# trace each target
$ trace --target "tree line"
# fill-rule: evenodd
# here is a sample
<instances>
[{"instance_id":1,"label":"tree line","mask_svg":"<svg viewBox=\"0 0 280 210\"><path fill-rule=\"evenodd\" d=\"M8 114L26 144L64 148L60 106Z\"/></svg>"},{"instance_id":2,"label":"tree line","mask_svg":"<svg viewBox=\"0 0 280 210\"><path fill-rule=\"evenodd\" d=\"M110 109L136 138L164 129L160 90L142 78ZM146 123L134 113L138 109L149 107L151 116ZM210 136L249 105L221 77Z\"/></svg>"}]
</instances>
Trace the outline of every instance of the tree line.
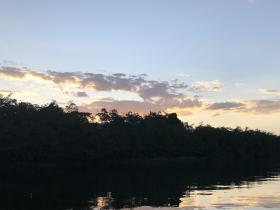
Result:
<instances>
[{"instance_id":1,"label":"tree line","mask_svg":"<svg viewBox=\"0 0 280 210\"><path fill-rule=\"evenodd\" d=\"M9 96L0 96L0 161L11 162L22 162L31 163L35 162L54 163L80 163L110 161L163 159L182 158L190 157L211 159L232 160L280 158L280 137L271 133L258 130L242 129L238 127L233 129L225 127L215 128L209 125L192 126L179 120L176 113L160 113L151 112L144 116L131 112L120 114L116 109L110 110L102 109L96 114L80 112L74 103L70 103L64 108L60 107L55 101L42 106L24 102L19 102Z\"/></svg>"}]
</instances>

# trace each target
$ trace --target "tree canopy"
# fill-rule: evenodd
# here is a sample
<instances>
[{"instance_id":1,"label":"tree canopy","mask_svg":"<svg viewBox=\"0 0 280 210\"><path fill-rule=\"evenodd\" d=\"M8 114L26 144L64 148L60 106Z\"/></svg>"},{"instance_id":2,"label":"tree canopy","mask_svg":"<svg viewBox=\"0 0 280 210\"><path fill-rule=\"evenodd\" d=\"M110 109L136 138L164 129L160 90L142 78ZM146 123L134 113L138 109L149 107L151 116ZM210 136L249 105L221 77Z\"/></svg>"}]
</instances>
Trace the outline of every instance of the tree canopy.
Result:
<instances>
[{"instance_id":1,"label":"tree canopy","mask_svg":"<svg viewBox=\"0 0 280 210\"><path fill-rule=\"evenodd\" d=\"M107 160L138 160L158 158L201 157L211 159L248 159L279 158L280 144L280 137L271 133L255 130L223 127L215 128L209 125L200 125L195 127L179 120L176 113L160 113L151 112L144 116L131 112L120 114L116 109L110 110L102 109L94 115L90 113L80 112L75 104L71 102L63 109L54 101L41 106L24 102L19 102L9 96L5 97L0 96L0 161L17 162L78 162L84 162Z\"/></svg>"}]
</instances>

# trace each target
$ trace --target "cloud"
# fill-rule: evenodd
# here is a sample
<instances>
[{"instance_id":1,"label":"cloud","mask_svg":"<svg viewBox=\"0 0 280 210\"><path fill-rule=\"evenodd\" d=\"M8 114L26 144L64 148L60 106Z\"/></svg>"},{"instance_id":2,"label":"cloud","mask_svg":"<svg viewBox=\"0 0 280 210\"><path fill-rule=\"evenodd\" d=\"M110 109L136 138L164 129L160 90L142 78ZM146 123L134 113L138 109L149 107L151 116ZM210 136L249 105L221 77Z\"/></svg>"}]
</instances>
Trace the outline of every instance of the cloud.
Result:
<instances>
[{"instance_id":1,"label":"cloud","mask_svg":"<svg viewBox=\"0 0 280 210\"><path fill-rule=\"evenodd\" d=\"M280 112L280 100L269 100L255 99L257 100L253 100L247 101L247 106L242 111L244 112L256 114L272 114L278 112Z\"/></svg>"},{"instance_id":2,"label":"cloud","mask_svg":"<svg viewBox=\"0 0 280 210\"><path fill-rule=\"evenodd\" d=\"M101 91L113 91L117 90L133 92L136 93L144 99L142 100L154 100L155 98L159 99L165 97L171 98L178 97L182 96L176 92L181 89L184 89L188 86L183 82L178 81L180 80L166 81L160 81L148 80L145 74L135 75L128 75L121 73L117 73L109 75L103 74L88 73L74 72L60 72L52 71L40 72L24 68L11 67L7 67L3 66L5 67L0 67L0 78L5 79L24 80L28 78L34 79L34 80L38 78L44 81L50 82L58 87L62 90L69 88L75 88L92 90Z\"/></svg>"},{"instance_id":3,"label":"cloud","mask_svg":"<svg viewBox=\"0 0 280 210\"><path fill-rule=\"evenodd\" d=\"M73 91L69 93L76 97L88 97L88 94L86 92L82 91L76 91L78 92ZM70 92L65 92L68 93Z\"/></svg>"},{"instance_id":4,"label":"cloud","mask_svg":"<svg viewBox=\"0 0 280 210\"><path fill-rule=\"evenodd\" d=\"M197 99L192 99L182 92L187 91L188 85L177 79L169 81L163 81L149 80L145 74L133 75L129 75L121 73L109 74L81 73L83 72L64 72L50 71L40 72L25 68L9 67L2 66L0 69L0 78L12 80L23 80L32 79L38 82L47 82L59 88L63 93L69 94L69 93L77 97L88 97L86 90L91 90L108 92L117 91L125 91L133 93L139 96L142 102L146 102L146 105L155 106L161 110L172 107L182 107L192 105L201 106L201 102ZM209 82L213 86L216 82Z\"/></svg>"},{"instance_id":5,"label":"cloud","mask_svg":"<svg viewBox=\"0 0 280 210\"><path fill-rule=\"evenodd\" d=\"M178 76L182 77L186 77L187 78L191 76L188 74L186 74L181 72L177 74Z\"/></svg>"},{"instance_id":6,"label":"cloud","mask_svg":"<svg viewBox=\"0 0 280 210\"><path fill-rule=\"evenodd\" d=\"M280 112L280 100L271 100L256 99L252 100L242 100L239 102L219 102L210 104L206 109L207 110L216 111L220 110L221 111L231 111L240 113L255 114L271 114L275 113Z\"/></svg>"},{"instance_id":7,"label":"cloud","mask_svg":"<svg viewBox=\"0 0 280 210\"><path fill-rule=\"evenodd\" d=\"M213 117L217 117L221 115L220 113L215 113L211 116Z\"/></svg>"},{"instance_id":8,"label":"cloud","mask_svg":"<svg viewBox=\"0 0 280 210\"><path fill-rule=\"evenodd\" d=\"M238 109L243 108L247 105L246 104L238 102L217 102L212 104L207 107L207 110L234 110Z\"/></svg>"},{"instance_id":9,"label":"cloud","mask_svg":"<svg viewBox=\"0 0 280 210\"><path fill-rule=\"evenodd\" d=\"M2 62L0 62L1 65L16 66L18 65L18 63L10 60L2 60Z\"/></svg>"},{"instance_id":10,"label":"cloud","mask_svg":"<svg viewBox=\"0 0 280 210\"><path fill-rule=\"evenodd\" d=\"M216 113L227 111L239 113L256 114L272 114L280 111L280 99L270 100L257 99L252 100L225 101L206 104L198 97L190 97L185 93L189 91L196 92L216 92L220 90L222 85L220 81L216 80L207 82L203 81L197 82L190 86L183 82L177 79L169 81L159 81L147 79L147 75L143 74L135 75L129 75L121 73L107 74L86 73L78 72L37 71L26 68L3 66L0 69L0 79L17 80L23 81L28 80L33 80L42 84L48 84L57 87L65 94L69 94L76 97L82 98L89 97L87 92L92 90L103 92L121 91L128 92L140 97L134 100L127 99L125 100L107 99L102 99L80 107L93 111L99 110L104 107L110 109L116 108L122 112L133 111L141 113L145 113L152 111L182 110L189 114L196 108L201 111L212 111ZM262 94L273 96L280 96L280 90L272 89L259 89ZM1 94L13 92L8 90L0 90Z\"/></svg>"},{"instance_id":11,"label":"cloud","mask_svg":"<svg viewBox=\"0 0 280 210\"><path fill-rule=\"evenodd\" d=\"M0 78L11 79L23 79L25 76L25 72L19 69L12 67L1 67L0 72Z\"/></svg>"},{"instance_id":12,"label":"cloud","mask_svg":"<svg viewBox=\"0 0 280 210\"><path fill-rule=\"evenodd\" d=\"M168 82L158 82L154 81L154 82L141 86L137 92L139 93L139 97L140 95L144 100L151 101L159 100L164 98L168 99L175 98L182 98L183 96L182 94L178 94L175 92L179 89L181 89L185 88L185 86L181 84L182 85L171 84Z\"/></svg>"},{"instance_id":13,"label":"cloud","mask_svg":"<svg viewBox=\"0 0 280 210\"><path fill-rule=\"evenodd\" d=\"M77 93L76 91L76 96L79 97L88 97L87 93L82 91L78 91Z\"/></svg>"},{"instance_id":14,"label":"cloud","mask_svg":"<svg viewBox=\"0 0 280 210\"><path fill-rule=\"evenodd\" d=\"M170 108L191 108L200 107L203 105L202 104L199 100L195 99L186 99L180 102L176 101L170 101L168 102L164 101L164 103L154 103L146 101L142 101L124 100L120 101L112 98L105 98L98 101L95 101L89 104L85 104L80 106L80 110L95 113L103 108L105 108L109 110L113 109L117 109L120 112L126 112L130 111L135 112L142 114L149 113L150 111L157 112L161 111L165 111Z\"/></svg>"},{"instance_id":15,"label":"cloud","mask_svg":"<svg viewBox=\"0 0 280 210\"><path fill-rule=\"evenodd\" d=\"M207 81L200 81L193 84L189 89L189 91L196 92L215 92L220 91L222 85L220 81L218 80L214 80L209 82Z\"/></svg>"},{"instance_id":16,"label":"cloud","mask_svg":"<svg viewBox=\"0 0 280 210\"><path fill-rule=\"evenodd\" d=\"M259 89L259 91L261 94L275 96L280 96L280 90L272 89Z\"/></svg>"},{"instance_id":17,"label":"cloud","mask_svg":"<svg viewBox=\"0 0 280 210\"><path fill-rule=\"evenodd\" d=\"M123 113L130 111L136 112L142 114L149 113L147 112L153 111L155 112L162 111L160 107L155 104L149 103L150 102L145 102L129 100L124 100L120 101L112 99L113 98L107 98L109 99L105 99L98 101L93 102L89 104L80 106L79 109L83 111L92 112L90 113L95 113L99 111L103 108L106 108L107 110L116 109L120 112Z\"/></svg>"},{"instance_id":18,"label":"cloud","mask_svg":"<svg viewBox=\"0 0 280 210\"><path fill-rule=\"evenodd\" d=\"M7 90L2 89L2 91L0 88L0 95L2 93L7 94L11 94L16 92L17 91Z\"/></svg>"}]
</instances>

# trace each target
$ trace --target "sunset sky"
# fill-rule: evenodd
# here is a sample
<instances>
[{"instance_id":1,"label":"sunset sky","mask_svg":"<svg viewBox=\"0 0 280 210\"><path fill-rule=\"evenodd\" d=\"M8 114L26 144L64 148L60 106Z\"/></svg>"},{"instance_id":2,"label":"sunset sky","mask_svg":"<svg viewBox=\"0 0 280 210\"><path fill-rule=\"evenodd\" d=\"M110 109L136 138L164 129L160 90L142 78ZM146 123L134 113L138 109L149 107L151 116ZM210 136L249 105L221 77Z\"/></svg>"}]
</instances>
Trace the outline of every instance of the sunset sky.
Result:
<instances>
[{"instance_id":1,"label":"sunset sky","mask_svg":"<svg viewBox=\"0 0 280 210\"><path fill-rule=\"evenodd\" d=\"M63 106L72 99L84 111L95 112L103 107L110 109L117 108L120 112L133 111L141 113L156 111L177 112L180 118L196 125L202 122L216 126L245 127L256 128L280 134L280 11L280 1L276 0L90 0L86 1L56 0L0 0L1 5L0 20L0 92L3 96L12 93L12 97L19 100L40 104L48 103L53 99Z\"/></svg>"}]
</instances>

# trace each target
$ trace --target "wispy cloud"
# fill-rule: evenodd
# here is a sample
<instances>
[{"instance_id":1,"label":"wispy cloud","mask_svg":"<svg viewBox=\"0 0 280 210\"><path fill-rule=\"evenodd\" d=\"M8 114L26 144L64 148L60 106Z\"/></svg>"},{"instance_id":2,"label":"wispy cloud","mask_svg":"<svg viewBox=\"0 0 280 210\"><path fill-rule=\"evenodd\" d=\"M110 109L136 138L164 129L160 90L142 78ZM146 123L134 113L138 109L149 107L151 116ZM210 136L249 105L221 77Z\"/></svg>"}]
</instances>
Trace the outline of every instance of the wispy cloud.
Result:
<instances>
[{"instance_id":1,"label":"wispy cloud","mask_svg":"<svg viewBox=\"0 0 280 210\"><path fill-rule=\"evenodd\" d=\"M221 115L220 113L216 113L212 114L212 117L217 117Z\"/></svg>"},{"instance_id":2,"label":"wispy cloud","mask_svg":"<svg viewBox=\"0 0 280 210\"><path fill-rule=\"evenodd\" d=\"M181 72L177 74L180 78L181 77L189 78L190 76L191 75L187 74Z\"/></svg>"},{"instance_id":3,"label":"wispy cloud","mask_svg":"<svg viewBox=\"0 0 280 210\"><path fill-rule=\"evenodd\" d=\"M280 96L280 90L272 89L259 89L259 91L261 94L275 96Z\"/></svg>"},{"instance_id":4,"label":"wispy cloud","mask_svg":"<svg viewBox=\"0 0 280 210\"><path fill-rule=\"evenodd\" d=\"M222 86L221 82L218 80L214 80L209 82L207 81L200 81L195 83L189 87L189 91L198 92L215 92L220 91L220 90Z\"/></svg>"},{"instance_id":5,"label":"wispy cloud","mask_svg":"<svg viewBox=\"0 0 280 210\"><path fill-rule=\"evenodd\" d=\"M271 114L275 113L280 112L280 100L271 100L255 99L253 100L240 100L240 102L226 101L228 102L221 102L213 103L208 106L207 106L206 110L213 111L231 111L239 113L256 114Z\"/></svg>"},{"instance_id":6,"label":"wispy cloud","mask_svg":"<svg viewBox=\"0 0 280 210\"><path fill-rule=\"evenodd\" d=\"M2 89L2 91L0 88L0 94L11 94L16 92L17 91L10 90L6 90Z\"/></svg>"},{"instance_id":7,"label":"wispy cloud","mask_svg":"<svg viewBox=\"0 0 280 210\"><path fill-rule=\"evenodd\" d=\"M74 91L68 92L70 91L66 91L63 93L69 94L76 97L88 97L88 94L86 92L82 91Z\"/></svg>"},{"instance_id":8,"label":"wispy cloud","mask_svg":"<svg viewBox=\"0 0 280 210\"><path fill-rule=\"evenodd\" d=\"M238 102L232 102L228 101L230 102L220 102L214 103L208 106L207 109L208 110L238 110L236 109L240 110L240 109L245 107L246 105L246 104Z\"/></svg>"},{"instance_id":9,"label":"wispy cloud","mask_svg":"<svg viewBox=\"0 0 280 210\"><path fill-rule=\"evenodd\" d=\"M253 100L247 101L247 104L246 109L242 110L245 112L256 114L272 114L278 112L280 112L280 100L269 100L255 99L257 100Z\"/></svg>"}]
</instances>

